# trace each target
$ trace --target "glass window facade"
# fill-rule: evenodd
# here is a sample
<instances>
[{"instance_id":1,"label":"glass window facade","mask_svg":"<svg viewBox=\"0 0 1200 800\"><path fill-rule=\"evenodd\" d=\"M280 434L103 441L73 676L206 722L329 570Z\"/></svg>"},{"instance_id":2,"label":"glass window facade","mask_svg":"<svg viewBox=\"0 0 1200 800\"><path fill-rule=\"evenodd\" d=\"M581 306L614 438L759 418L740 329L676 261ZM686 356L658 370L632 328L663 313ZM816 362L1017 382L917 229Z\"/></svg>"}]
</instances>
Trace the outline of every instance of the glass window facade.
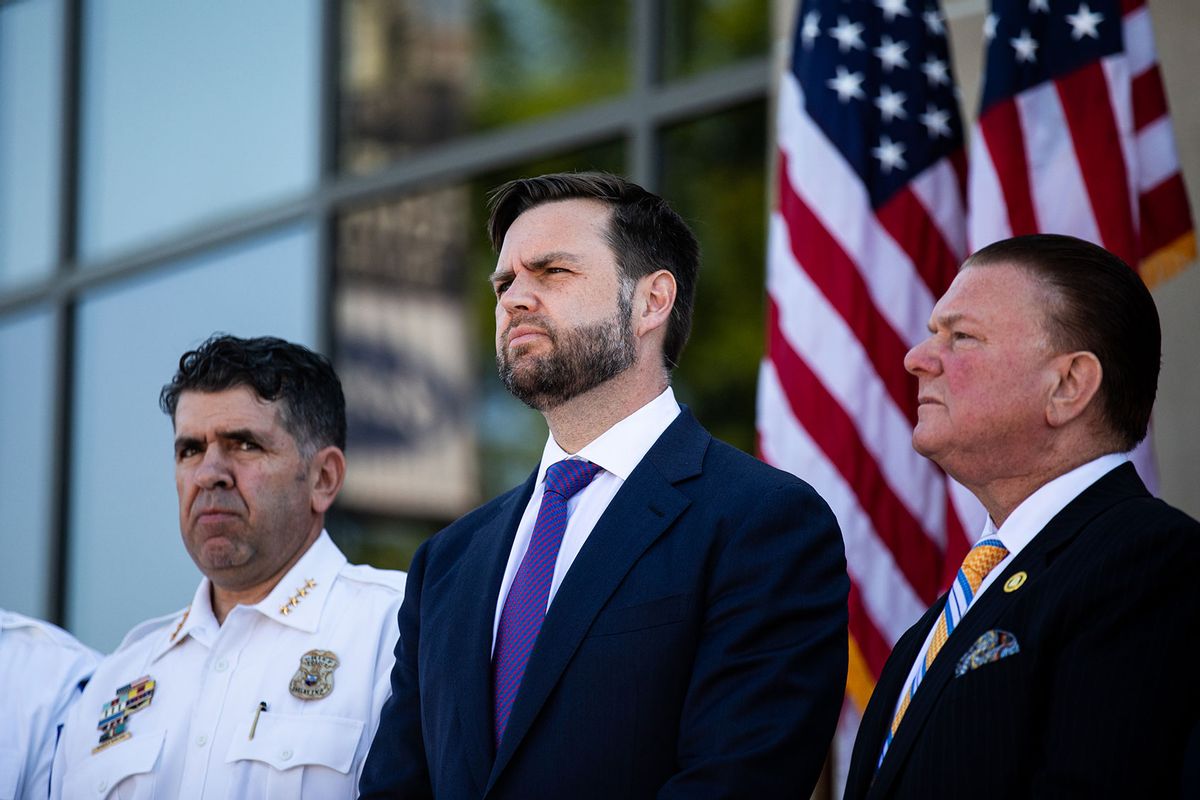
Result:
<instances>
[{"instance_id":1,"label":"glass window facade","mask_svg":"<svg viewBox=\"0 0 1200 800\"><path fill-rule=\"evenodd\" d=\"M701 244L702 264L697 289L693 331L675 376L677 393L714 435L751 453L755 448L755 393L759 361L747 355L762 352L766 219L766 103L758 101L718 114L673 126L663 132L663 192L693 227Z\"/></svg>"},{"instance_id":2,"label":"glass window facade","mask_svg":"<svg viewBox=\"0 0 1200 800\"><path fill-rule=\"evenodd\" d=\"M53 459L55 332L53 313L42 306L0 319L0 417L0 508L4 511L0 532L0 607L37 616L46 616L50 609L50 594L47 590L52 574L52 542L44 535L50 524Z\"/></svg>"},{"instance_id":3,"label":"glass window facade","mask_svg":"<svg viewBox=\"0 0 1200 800\"><path fill-rule=\"evenodd\" d=\"M59 44L62 24L62 0L29 0L0 6L0 287L16 285L47 274L55 261L59 204L59 117L61 98L61 56Z\"/></svg>"},{"instance_id":4,"label":"glass window facade","mask_svg":"<svg viewBox=\"0 0 1200 800\"><path fill-rule=\"evenodd\" d=\"M584 104L610 98L628 87L630 70L626 53L630 32L630 3L554 2L550 0L391 0L350 0L343 4L343 57L340 70L341 100L340 104L341 166L353 172L369 171L411 153L463 135L569 111Z\"/></svg>"},{"instance_id":5,"label":"glass window facade","mask_svg":"<svg viewBox=\"0 0 1200 800\"><path fill-rule=\"evenodd\" d=\"M662 71L667 78L676 78L693 75L764 53L768 47L770 0L666 0L663 7L665 18L662 34Z\"/></svg>"},{"instance_id":6,"label":"glass window facade","mask_svg":"<svg viewBox=\"0 0 1200 800\"><path fill-rule=\"evenodd\" d=\"M81 149L80 250L88 258L108 258L115 253L304 192L313 185L317 170L319 71L319 0L207 1L203 3L145 3L134 0L90 0L84 4Z\"/></svg>"}]
</instances>

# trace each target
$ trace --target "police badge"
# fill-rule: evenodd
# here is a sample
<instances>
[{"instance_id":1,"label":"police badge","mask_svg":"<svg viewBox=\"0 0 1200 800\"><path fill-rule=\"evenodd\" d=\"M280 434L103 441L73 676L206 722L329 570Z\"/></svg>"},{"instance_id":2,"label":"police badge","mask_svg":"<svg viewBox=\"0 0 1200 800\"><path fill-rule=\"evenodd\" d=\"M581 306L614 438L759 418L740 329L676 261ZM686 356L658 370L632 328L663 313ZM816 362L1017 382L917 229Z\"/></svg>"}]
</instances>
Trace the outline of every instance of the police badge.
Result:
<instances>
[{"instance_id":1,"label":"police badge","mask_svg":"<svg viewBox=\"0 0 1200 800\"><path fill-rule=\"evenodd\" d=\"M290 682L289 691L295 697L302 700L317 700L328 696L333 691L333 671L340 664L337 657L332 651L318 650L310 650L301 657L300 666Z\"/></svg>"}]
</instances>

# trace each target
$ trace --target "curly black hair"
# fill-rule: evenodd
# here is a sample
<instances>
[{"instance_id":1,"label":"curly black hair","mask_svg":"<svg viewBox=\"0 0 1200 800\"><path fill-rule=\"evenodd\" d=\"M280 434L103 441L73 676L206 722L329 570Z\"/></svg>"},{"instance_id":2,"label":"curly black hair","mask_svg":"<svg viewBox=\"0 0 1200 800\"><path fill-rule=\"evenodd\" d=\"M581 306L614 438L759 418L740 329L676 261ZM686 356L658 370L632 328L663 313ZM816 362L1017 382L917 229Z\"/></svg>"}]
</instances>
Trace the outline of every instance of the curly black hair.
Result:
<instances>
[{"instance_id":1,"label":"curly black hair","mask_svg":"<svg viewBox=\"0 0 1200 800\"><path fill-rule=\"evenodd\" d=\"M161 409L174 420L179 397L184 391L217 392L243 386L250 388L265 402L281 401L281 423L295 440L302 453L309 457L322 447L333 445L344 450L346 445L346 425L345 402L341 383L327 358L303 346L274 337L241 338L217 332L196 348L181 355L176 375L161 390L159 401Z\"/></svg>"}]
</instances>

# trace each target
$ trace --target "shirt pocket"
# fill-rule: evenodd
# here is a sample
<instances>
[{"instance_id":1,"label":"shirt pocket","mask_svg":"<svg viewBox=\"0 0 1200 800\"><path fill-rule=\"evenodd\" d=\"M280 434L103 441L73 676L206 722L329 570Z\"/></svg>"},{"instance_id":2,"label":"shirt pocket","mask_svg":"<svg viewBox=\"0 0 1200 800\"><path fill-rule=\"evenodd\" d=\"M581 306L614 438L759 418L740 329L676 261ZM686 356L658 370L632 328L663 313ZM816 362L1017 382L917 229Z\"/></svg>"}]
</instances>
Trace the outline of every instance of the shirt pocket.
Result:
<instances>
[{"instance_id":1,"label":"shirt pocket","mask_svg":"<svg viewBox=\"0 0 1200 800\"><path fill-rule=\"evenodd\" d=\"M14 800L21 776L22 764L21 752L0 747L0 800ZM28 792L32 787L26 787Z\"/></svg>"},{"instance_id":2,"label":"shirt pocket","mask_svg":"<svg viewBox=\"0 0 1200 800\"><path fill-rule=\"evenodd\" d=\"M255 762L270 768L266 782L266 798L298 798L308 783L315 781L327 786L332 783L345 783L344 792L354 794L354 760L365 725L363 721L344 717L264 712L258 716L254 737L250 739L247 726L246 735L235 735L226 757L226 763ZM322 772L323 776L311 775L306 779L305 772ZM328 769L338 773L340 777L331 776ZM319 768L305 771L304 767Z\"/></svg>"},{"instance_id":3,"label":"shirt pocket","mask_svg":"<svg viewBox=\"0 0 1200 800\"><path fill-rule=\"evenodd\" d=\"M164 744L165 730L154 733L139 732L126 740L110 745L98 753L91 754L75 768L69 769L63 780L63 797L72 799L117 797L123 799L136 800L153 797L155 778L153 772Z\"/></svg>"}]
</instances>

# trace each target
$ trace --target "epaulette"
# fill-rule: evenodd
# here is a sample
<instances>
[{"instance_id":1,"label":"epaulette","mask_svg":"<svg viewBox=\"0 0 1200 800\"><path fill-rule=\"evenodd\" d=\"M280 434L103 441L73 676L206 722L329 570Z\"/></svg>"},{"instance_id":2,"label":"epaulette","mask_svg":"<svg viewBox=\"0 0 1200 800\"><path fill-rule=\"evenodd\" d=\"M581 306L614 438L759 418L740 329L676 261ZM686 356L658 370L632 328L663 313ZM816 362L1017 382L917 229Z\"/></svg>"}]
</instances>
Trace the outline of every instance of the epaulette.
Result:
<instances>
[{"instance_id":1,"label":"epaulette","mask_svg":"<svg viewBox=\"0 0 1200 800\"><path fill-rule=\"evenodd\" d=\"M113 652L119 652L156 631L171 623L177 623L187 612L186 608L165 615L147 620L136 625L126 633L121 642Z\"/></svg>"},{"instance_id":2,"label":"epaulette","mask_svg":"<svg viewBox=\"0 0 1200 800\"><path fill-rule=\"evenodd\" d=\"M354 582L387 587L399 593L403 593L407 575L402 571L381 569L368 565L359 565L347 563L340 571L339 575Z\"/></svg>"},{"instance_id":3,"label":"epaulette","mask_svg":"<svg viewBox=\"0 0 1200 800\"><path fill-rule=\"evenodd\" d=\"M43 636L56 646L85 653L92 653L90 649L81 643L70 634L58 626L46 621L10 611L2 611L0 615L0 628L7 630L27 630L36 635Z\"/></svg>"}]
</instances>

